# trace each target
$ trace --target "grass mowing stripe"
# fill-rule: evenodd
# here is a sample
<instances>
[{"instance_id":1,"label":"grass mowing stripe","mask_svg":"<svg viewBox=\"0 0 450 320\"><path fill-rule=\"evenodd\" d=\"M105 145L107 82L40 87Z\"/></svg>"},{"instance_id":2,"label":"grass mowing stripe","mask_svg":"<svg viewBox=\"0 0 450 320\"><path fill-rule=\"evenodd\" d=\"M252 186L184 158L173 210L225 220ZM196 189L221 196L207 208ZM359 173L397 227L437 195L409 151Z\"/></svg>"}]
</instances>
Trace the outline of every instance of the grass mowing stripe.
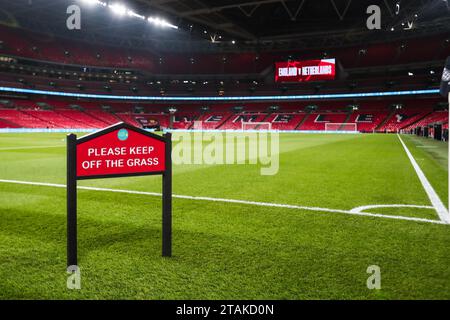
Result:
<instances>
[{"instance_id":1,"label":"grass mowing stripe","mask_svg":"<svg viewBox=\"0 0 450 320\"><path fill-rule=\"evenodd\" d=\"M175 195L174 193L173 198L192 200L228 203L250 205L266 207L271 207L293 209L312 211L319 212L340 213L352 215L371 217L376 217L401 220L439 224L448 224L447 222L443 221L420 218L400 216L379 214L367 212L363 212L352 210L345 210L325 208L301 206L295 205L273 203L249 201L244 200L228 199L196 196L180 195ZM115 189L92 187L78 186L78 189L83 190L122 193L143 195L156 196L162 196L162 194L160 193ZM0 179L0 183L8 183L38 186L65 188L67 185L47 183L10 180L4 180ZM418 207L429 208L425 206L413 206Z\"/></svg>"},{"instance_id":2,"label":"grass mowing stripe","mask_svg":"<svg viewBox=\"0 0 450 320\"><path fill-rule=\"evenodd\" d=\"M400 141L412 165L415 170L418 177L433 206L434 206L442 222L450 224L450 216L448 211L433 188L423 172L420 167L417 163L407 147L399 135L397 134L398 138Z\"/></svg>"}]
</instances>

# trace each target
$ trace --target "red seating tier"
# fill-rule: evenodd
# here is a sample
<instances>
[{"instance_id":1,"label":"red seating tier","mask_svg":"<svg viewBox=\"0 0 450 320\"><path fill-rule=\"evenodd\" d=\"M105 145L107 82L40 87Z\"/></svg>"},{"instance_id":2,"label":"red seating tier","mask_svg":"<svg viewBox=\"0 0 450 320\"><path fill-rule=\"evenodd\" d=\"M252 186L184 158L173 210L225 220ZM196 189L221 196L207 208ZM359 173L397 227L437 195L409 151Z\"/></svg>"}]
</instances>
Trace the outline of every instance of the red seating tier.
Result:
<instances>
[{"instance_id":1,"label":"red seating tier","mask_svg":"<svg viewBox=\"0 0 450 320\"><path fill-rule=\"evenodd\" d=\"M299 130L325 130L325 123L344 123L348 115L349 114L343 113L312 113L308 115L307 114L307 118L299 128Z\"/></svg>"},{"instance_id":2,"label":"red seating tier","mask_svg":"<svg viewBox=\"0 0 450 320\"><path fill-rule=\"evenodd\" d=\"M242 122L263 122L267 116L265 113L255 114L239 113L229 117L227 121L220 127L220 129L227 130L241 130L243 126Z\"/></svg>"},{"instance_id":3,"label":"red seating tier","mask_svg":"<svg viewBox=\"0 0 450 320\"><path fill-rule=\"evenodd\" d=\"M236 104L218 104L209 106L209 111L202 111L201 105L188 104L176 106L178 110L173 117L173 129L196 129L193 121L201 121L203 129L211 129L240 130L243 122L270 122L274 130L325 130L325 123L357 123L357 131L382 131L395 132L404 128L412 128L433 123L448 123L448 113L444 111L431 112L440 99L404 100L404 108L392 112L391 101L378 100L360 101L358 110L350 111L346 108L347 102L318 102L318 109L311 113L304 111L306 103L284 103L279 106L279 111L272 113L268 112L269 103L250 103L247 111L247 105L241 105L246 112L235 113ZM167 110L168 106L127 102L113 102L109 103L94 101L81 101L59 100L26 100L14 99L4 104L9 107L0 109L0 127L9 128L19 127L28 128L80 128L93 129L102 128L123 121L139 127L146 123L157 122L162 129L169 128L170 116ZM105 112L101 107L106 104L110 107L111 112ZM144 113L134 113L136 109L142 109ZM75 103L80 109L74 107Z\"/></svg>"},{"instance_id":4,"label":"red seating tier","mask_svg":"<svg viewBox=\"0 0 450 320\"><path fill-rule=\"evenodd\" d=\"M17 124L3 119L0 119L0 128L19 128L21 127Z\"/></svg>"},{"instance_id":5,"label":"red seating tier","mask_svg":"<svg viewBox=\"0 0 450 320\"><path fill-rule=\"evenodd\" d=\"M130 50L114 47L102 47L83 42L70 42L66 40L53 38L22 31L18 29L1 26L0 31L0 40L4 43L1 53L38 60L84 66L91 66L145 70L160 74L220 74L259 73L272 66L274 62L286 60L289 55L295 55L305 59L316 59L323 56L323 51L326 50L329 56L337 58L345 68L350 68L398 64L420 62L444 59L450 54L450 46L443 45L447 35L440 35L428 38L414 39L402 42L394 42L355 47L297 50L293 52L262 52L258 55L252 52L217 54L219 53L186 55L184 52L180 54L167 54L163 57L160 65L160 57L152 52L138 49ZM366 54L360 54L360 49L366 49Z\"/></svg>"},{"instance_id":6,"label":"red seating tier","mask_svg":"<svg viewBox=\"0 0 450 320\"><path fill-rule=\"evenodd\" d=\"M0 109L0 119L17 124L19 127L28 128L54 128L55 126L48 122L42 120L18 110L4 109Z\"/></svg>"},{"instance_id":7,"label":"red seating tier","mask_svg":"<svg viewBox=\"0 0 450 320\"><path fill-rule=\"evenodd\" d=\"M448 124L449 117L448 115L448 111L444 110L446 111L436 111L428 115L424 118L417 122L411 125L404 128L406 130L410 130L418 127L422 127L430 125L435 123Z\"/></svg>"},{"instance_id":8,"label":"red seating tier","mask_svg":"<svg viewBox=\"0 0 450 320\"><path fill-rule=\"evenodd\" d=\"M285 113L287 114L280 113L276 113L271 115L267 118L265 122L271 122L272 124L272 129L275 130L295 130L300 123L306 116L306 114L295 114Z\"/></svg>"}]
</instances>

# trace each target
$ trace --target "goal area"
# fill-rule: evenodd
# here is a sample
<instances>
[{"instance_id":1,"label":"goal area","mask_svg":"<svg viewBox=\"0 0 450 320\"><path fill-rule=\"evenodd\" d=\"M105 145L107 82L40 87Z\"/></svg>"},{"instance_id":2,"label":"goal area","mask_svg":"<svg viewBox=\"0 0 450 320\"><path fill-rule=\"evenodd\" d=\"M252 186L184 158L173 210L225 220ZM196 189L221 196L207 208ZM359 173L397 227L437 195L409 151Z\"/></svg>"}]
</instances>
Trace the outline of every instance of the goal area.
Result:
<instances>
[{"instance_id":1,"label":"goal area","mask_svg":"<svg viewBox=\"0 0 450 320\"><path fill-rule=\"evenodd\" d=\"M330 132L357 132L357 123L325 123L325 131Z\"/></svg>"},{"instance_id":2,"label":"goal area","mask_svg":"<svg viewBox=\"0 0 450 320\"><path fill-rule=\"evenodd\" d=\"M268 122L242 122L242 128L240 128L244 131L252 130L261 131L268 131L272 130L272 123Z\"/></svg>"}]
</instances>

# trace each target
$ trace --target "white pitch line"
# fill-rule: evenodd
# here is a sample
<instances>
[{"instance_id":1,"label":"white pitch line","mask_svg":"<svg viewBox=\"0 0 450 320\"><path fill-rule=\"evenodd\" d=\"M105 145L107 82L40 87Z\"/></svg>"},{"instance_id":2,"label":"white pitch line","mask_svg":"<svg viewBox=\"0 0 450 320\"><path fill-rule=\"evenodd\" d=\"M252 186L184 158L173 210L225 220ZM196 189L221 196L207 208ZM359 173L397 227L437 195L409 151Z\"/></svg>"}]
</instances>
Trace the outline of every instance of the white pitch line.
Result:
<instances>
[{"instance_id":1,"label":"white pitch line","mask_svg":"<svg viewBox=\"0 0 450 320\"><path fill-rule=\"evenodd\" d=\"M15 147L6 147L0 148L0 151L19 150L26 149L35 149L50 148L65 147L65 145L60 145L56 146L54 145L52 146L33 146Z\"/></svg>"},{"instance_id":2,"label":"white pitch line","mask_svg":"<svg viewBox=\"0 0 450 320\"><path fill-rule=\"evenodd\" d=\"M250 205L265 207L271 207L293 209L318 212L337 213L360 216L382 218L410 221L431 223L436 224L446 224L445 222L438 220L434 220L421 218L401 216L389 215L364 212L356 212L345 210L316 207L310 207L294 205L273 203L249 201L243 200L229 199L181 195L173 195L173 198L201 201L217 202ZM160 197L162 194L158 193L138 191L92 187L78 186L78 189L83 190L120 193L143 195L156 196ZM49 187L66 188L66 185L49 183L34 182L11 180L4 180L0 179L0 183L5 183Z\"/></svg>"},{"instance_id":3,"label":"white pitch line","mask_svg":"<svg viewBox=\"0 0 450 320\"><path fill-rule=\"evenodd\" d=\"M357 207L350 210L351 212L358 213L362 212L368 209L383 208L408 208L427 209L436 209L432 206L417 205L399 204L388 204L386 205L369 205Z\"/></svg>"},{"instance_id":4,"label":"white pitch line","mask_svg":"<svg viewBox=\"0 0 450 320\"><path fill-rule=\"evenodd\" d=\"M412 165L415 170L418 177L433 206L435 209L441 221L445 223L450 224L450 217L449 213L447 209L442 202L423 172L418 164L401 138L399 134L397 134L398 137Z\"/></svg>"}]
</instances>

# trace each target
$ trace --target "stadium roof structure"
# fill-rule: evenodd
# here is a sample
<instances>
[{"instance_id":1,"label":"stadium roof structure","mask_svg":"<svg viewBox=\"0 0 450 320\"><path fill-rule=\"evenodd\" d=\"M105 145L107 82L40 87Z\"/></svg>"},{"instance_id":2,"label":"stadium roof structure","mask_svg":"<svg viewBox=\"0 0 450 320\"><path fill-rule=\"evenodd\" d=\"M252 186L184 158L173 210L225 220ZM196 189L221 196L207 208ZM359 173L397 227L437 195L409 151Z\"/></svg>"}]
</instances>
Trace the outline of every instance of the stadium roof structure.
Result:
<instances>
[{"instance_id":1,"label":"stadium roof structure","mask_svg":"<svg viewBox=\"0 0 450 320\"><path fill-rule=\"evenodd\" d=\"M407 38L440 33L450 32L450 6L447 0L394 0L246 0L242 1L226 0L79 0L72 1L34 0L25 1L3 0L0 9L0 23L40 32L56 36L124 47L153 49L159 52L190 51L204 52L252 50L268 50L322 47L333 47ZM102 7L99 2L105 7L120 4L142 17L155 17L166 20L179 29L161 28L147 23L146 19L135 19L129 16L118 16ZM76 32L66 29L66 8L72 4L79 4L82 9L82 29ZM381 8L382 30L368 30L366 26L367 14L367 7L375 4Z\"/></svg>"}]
</instances>

